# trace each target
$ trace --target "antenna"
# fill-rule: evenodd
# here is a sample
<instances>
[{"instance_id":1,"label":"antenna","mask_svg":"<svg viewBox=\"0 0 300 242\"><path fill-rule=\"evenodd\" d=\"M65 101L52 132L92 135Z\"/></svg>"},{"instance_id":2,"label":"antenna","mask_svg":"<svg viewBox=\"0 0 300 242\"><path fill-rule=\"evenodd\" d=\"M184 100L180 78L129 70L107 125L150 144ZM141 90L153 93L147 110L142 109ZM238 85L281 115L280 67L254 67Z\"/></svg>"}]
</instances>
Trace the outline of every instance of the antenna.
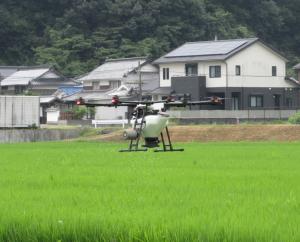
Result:
<instances>
[{"instance_id":1,"label":"antenna","mask_svg":"<svg viewBox=\"0 0 300 242\"><path fill-rule=\"evenodd\" d=\"M138 68L139 82L139 100L142 101L142 82L141 69L141 65L139 60L138 64Z\"/></svg>"}]
</instances>

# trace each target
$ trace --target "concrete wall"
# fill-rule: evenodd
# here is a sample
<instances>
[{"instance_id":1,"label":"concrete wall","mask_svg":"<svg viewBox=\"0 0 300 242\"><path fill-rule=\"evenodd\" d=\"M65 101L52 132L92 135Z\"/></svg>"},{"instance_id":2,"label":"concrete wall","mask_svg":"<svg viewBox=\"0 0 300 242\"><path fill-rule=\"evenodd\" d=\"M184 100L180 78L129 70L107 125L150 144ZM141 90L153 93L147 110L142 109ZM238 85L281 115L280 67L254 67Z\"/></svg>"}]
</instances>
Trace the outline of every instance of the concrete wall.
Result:
<instances>
[{"instance_id":1,"label":"concrete wall","mask_svg":"<svg viewBox=\"0 0 300 242\"><path fill-rule=\"evenodd\" d=\"M221 120L232 119L247 119L256 120L254 119L260 120L283 119L287 119L291 116L297 112L297 110L245 110L241 111L221 110L197 110L193 111L170 111L169 113L172 118L185 119L217 119Z\"/></svg>"},{"instance_id":2,"label":"concrete wall","mask_svg":"<svg viewBox=\"0 0 300 242\"><path fill-rule=\"evenodd\" d=\"M80 136L81 129L73 130L46 130L40 129L42 130L36 129L38 130L22 129L9 129L7 130L0 130L0 143L11 143L32 142L53 141L63 140L68 139L76 138Z\"/></svg>"},{"instance_id":3,"label":"concrete wall","mask_svg":"<svg viewBox=\"0 0 300 242\"><path fill-rule=\"evenodd\" d=\"M26 127L34 125L39 127L40 113L40 98L36 96L0 96L0 128L13 127Z\"/></svg>"}]
</instances>

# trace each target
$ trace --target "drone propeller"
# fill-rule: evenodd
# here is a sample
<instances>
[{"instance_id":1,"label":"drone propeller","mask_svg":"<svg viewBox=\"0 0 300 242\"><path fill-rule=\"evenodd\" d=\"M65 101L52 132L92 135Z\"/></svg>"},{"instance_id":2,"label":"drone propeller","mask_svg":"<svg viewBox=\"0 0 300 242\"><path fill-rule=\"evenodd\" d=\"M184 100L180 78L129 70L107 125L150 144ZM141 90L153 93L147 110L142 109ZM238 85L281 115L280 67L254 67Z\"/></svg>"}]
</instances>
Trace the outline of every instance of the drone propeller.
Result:
<instances>
[{"instance_id":1,"label":"drone propeller","mask_svg":"<svg viewBox=\"0 0 300 242\"><path fill-rule=\"evenodd\" d=\"M91 102L91 100L86 101L81 97L77 100L76 101L76 105L83 105L91 107L99 106L110 107L126 106L131 107L135 107L139 105L143 105L148 106L152 105L156 103L163 103L166 107L177 106L175 107L180 107L198 105L219 105L223 104L223 102L224 98L220 98L215 96L207 98L205 99L207 100L195 101L189 101L185 99L181 100L177 100L172 96L171 96L164 100L158 101L121 101L118 96L113 96L112 99L111 103L101 103Z\"/></svg>"},{"instance_id":2,"label":"drone propeller","mask_svg":"<svg viewBox=\"0 0 300 242\"><path fill-rule=\"evenodd\" d=\"M214 96L206 100L196 101L176 101L165 103L165 106L169 107L173 106L178 107L192 106L197 105L223 105L223 100L225 99Z\"/></svg>"}]
</instances>

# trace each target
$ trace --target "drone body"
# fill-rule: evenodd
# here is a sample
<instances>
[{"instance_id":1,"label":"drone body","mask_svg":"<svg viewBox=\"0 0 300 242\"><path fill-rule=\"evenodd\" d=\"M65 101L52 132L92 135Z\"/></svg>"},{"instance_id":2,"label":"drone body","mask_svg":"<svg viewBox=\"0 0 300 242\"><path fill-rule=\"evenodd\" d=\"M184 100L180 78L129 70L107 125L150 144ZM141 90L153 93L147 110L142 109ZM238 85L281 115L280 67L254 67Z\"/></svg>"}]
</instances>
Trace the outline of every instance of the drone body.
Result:
<instances>
[{"instance_id":1,"label":"drone body","mask_svg":"<svg viewBox=\"0 0 300 242\"><path fill-rule=\"evenodd\" d=\"M120 150L120 152L125 152L146 151L150 148L157 148L161 142L162 144L162 149L156 149L155 152L178 151L183 151L183 149L174 149L172 144L168 127L169 114L166 111L167 108L172 106L179 107L183 107L195 105L217 105L222 104L223 99L216 97L212 97L202 101L186 101L186 96L185 94L183 100L176 101L171 97L166 100L162 101L120 101L118 97L114 96L111 103L105 104L97 104L81 99L77 100L77 105L84 105L92 107L99 106L115 107L122 106L134 107L134 111L130 122L132 126L130 129L124 131L123 137L130 141L128 149ZM144 139L144 143L141 147L140 143L141 139Z\"/></svg>"},{"instance_id":2,"label":"drone body","mask_svg":"<svg viewBox=\"0 0 300 242\"><path fill-rule=\"evenodd\" d=\"M144 143L143 147L148 148L154 148L158 147L161 140L163 143L164 151L167 151L167 147L164 141L163 135L163 131L167 128L169 118L169 114L158 109L155 109L155 105L148 106L146 105L138 105L132 117L131 122L132 128L125 131L123 135L125 139L130 140L129 150L122 150L125 151L144 151L147 149L139 149L138 147L140 138L144 138ZM170 139L168 143L171 143Z\"/></svg>"}]
</instances>

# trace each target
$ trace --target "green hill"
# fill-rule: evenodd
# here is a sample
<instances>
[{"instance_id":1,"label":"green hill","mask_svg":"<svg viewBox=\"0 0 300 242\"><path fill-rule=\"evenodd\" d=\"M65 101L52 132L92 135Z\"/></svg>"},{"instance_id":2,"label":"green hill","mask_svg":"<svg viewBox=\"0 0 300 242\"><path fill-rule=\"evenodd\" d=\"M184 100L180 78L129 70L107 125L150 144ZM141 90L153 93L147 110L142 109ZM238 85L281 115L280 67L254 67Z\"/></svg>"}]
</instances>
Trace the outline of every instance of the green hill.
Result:
<instances>
[{"instance_id":1,"label":"green hill","mask_svg":"<svg viewBox=\"0 0 300 242\"><path fill-rule=\"evenodd\" d=\"M284 54L290 61L290 66L300 61L300 1L296 0L186 0L46 0L42 1L32 0L2 0L0 4L0 65L53 64L66 75L73 76L81 74L90 70L108 58L140 56L145 55L155 58L187 41L204 40L210 40L217 36L221 39L257 36Z\"/></svg>"}]
</instances>

